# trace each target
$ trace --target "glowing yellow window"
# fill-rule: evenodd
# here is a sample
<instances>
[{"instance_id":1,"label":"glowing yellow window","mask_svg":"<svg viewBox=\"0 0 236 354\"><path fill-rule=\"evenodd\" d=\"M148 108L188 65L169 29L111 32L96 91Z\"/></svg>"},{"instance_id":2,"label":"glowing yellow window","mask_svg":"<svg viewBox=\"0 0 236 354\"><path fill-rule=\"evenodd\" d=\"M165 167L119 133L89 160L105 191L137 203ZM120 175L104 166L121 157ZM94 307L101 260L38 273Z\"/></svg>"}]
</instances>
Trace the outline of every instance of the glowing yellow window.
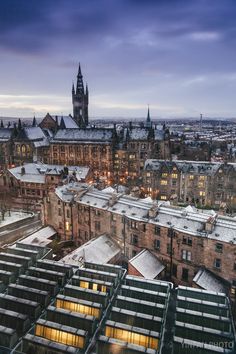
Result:
<instances>
[{"instance_id":1,"label":"glowing yellow window","mask_svg":"<svg viewBox=\"0 0 236 354\"><path fill-rule=\"evenodd\" d=\"M191 180L195 179L194 178L194 175L190 175L189 178Z\"/></svg>"},{"instance_id":2,"label":"glowing yellow window","mask_svg":"<svg viewBox=\"0 0 236 354\"><path fill-rule=\"evenodd\" d=\"M179 176L175 173L172 173L171 176L172 178L177 179L178 177Z\"/></svg>"},{"instance_id":3,"label":"glowing yellow window","mask_svg":"<svg viewBox=\"0 0 236 354\"><path fill-rule=\"evenodd\" d=\"M203 187L204 186L204 182L199 182L198 185L198 187Z\"/></svg>"},{"instance_id":4,"label":"glowing yellow window","mask_svg":"<svg viewBox=\"0 0 236 354\"><path fill-rule=\"evenodd\" d=\"M89 282L81 281L80 282L80 287L85 288L87 288L88 290L89 286Z\"/></svg>"},{"instance_id":5,"label":"glowing yellow window","mask_svg":"<svg viewBox=\"0 0 236 354\"><path fill-rule=\"evenodd\" d=\"M200 196L205 196L205 192L204 191L200 191L199 195L200 193Z\"/></svg>"},{"instance_id":6,"label":"glowing yellow window","mask_svg":"<svg viewBox=\"0 0 236 354\"><path fill-rule=\"evenodd\" d=\"M106 293L107 291L107 289L105 285L102 285L101 288L101 292L102 292Z\"/></svg>"},{"instance_id":7,"label":"glowing yellow window","mask_svg":"<svg viewBox=\"0 0 236 354\"><path fill-rule=\"evenodd\" d=\"M167 185L168 184L167 180L161 180L161 185Z\"/></svg>"},{"instance_id":8,"label":"glowing yellow window","mask_svg":"<svg viewBox=\"0 0 236 354\"><path fill-rule=\"evenodd\" d=\"M164 177L164 178L168 176L168 174L166 173L162 173L162 177Z\"/></svg>"},{"instance_id":9,"label":"glowing yellow window","mask_svg":"<svg viewBox=\"0 0 236 354\"><path fill-rule=\"evenodd\" d=\"M159 198L162 200L166 200L168 198L164 195L163 195Z\"/></svg>"},{"instance_id":10,"label":"glowing yellow window","mask_svg":"<svg viewBox=\"0 0 236 354\"><path fill-rule=\"evenodd\" d=\"M205 180L205 176L199 176L199 180L204 181Z\"/></svg>"},{"instance_id":11,"label":"glowing yellow window","mask_svg":"<svg viewBox=\"0 0 236 354\"><path fill-rule=\"evenodd\" d=\"M92 289L96 291L98 290L98 284L94 283L93 282L93 286Z\"/></svg>"},{"instance_id":12,"label":"glowing yellow window","mask_svg":"<svg viewBox=\"0 0 236 354\"><path fill-rule=\"evenodd\" d=\"M66 232L67 231L71 230L70 229L70 225L68 221L65 223Z\"/></svg>"}]
</instances>

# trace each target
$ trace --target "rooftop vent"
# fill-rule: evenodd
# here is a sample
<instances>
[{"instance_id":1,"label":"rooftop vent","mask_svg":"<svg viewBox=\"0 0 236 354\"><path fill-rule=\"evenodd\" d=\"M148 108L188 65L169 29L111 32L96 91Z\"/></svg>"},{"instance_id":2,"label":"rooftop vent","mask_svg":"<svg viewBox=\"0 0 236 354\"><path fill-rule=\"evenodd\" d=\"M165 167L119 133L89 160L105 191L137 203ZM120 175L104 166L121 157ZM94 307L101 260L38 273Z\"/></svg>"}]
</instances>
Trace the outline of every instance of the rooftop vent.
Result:
<instances>
[{"instance_id":1,"label":"rooftop vent","mask_svg":"<svg viewBox=\"0 0 236 354\"><path fill-rule=\"evenodd\" d=\"M217 237L221 236L217 233L215 233L215 236Z\"/></svg>"}]
</instances>

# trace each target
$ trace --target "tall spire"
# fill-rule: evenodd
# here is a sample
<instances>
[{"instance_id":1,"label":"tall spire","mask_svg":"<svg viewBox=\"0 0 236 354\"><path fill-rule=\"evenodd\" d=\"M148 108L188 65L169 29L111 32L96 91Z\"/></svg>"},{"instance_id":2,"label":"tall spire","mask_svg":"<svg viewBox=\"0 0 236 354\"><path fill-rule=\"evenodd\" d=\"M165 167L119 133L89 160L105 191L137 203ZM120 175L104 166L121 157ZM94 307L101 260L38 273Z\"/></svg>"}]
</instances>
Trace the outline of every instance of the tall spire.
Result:
<instances>
[{"instance_id":1,"label":"tall spire","mask_svg":"<svg viewBox=\"0 0 236 354\"><path fill-rule=\"evenodd\" d=\"M151 128L151 124L150 111L149 106L148 104L148 109L146 122L146 126L147 128Z\"/></svg>"},{"instance_id":2,"label":"tall spire","mask_svg":"<svg viewBox=\"0 0 236 354\"><path fill-rule=\"evenodd\" d=\"M72 93L74 96L75 92L74 81L72 84Z\"/></svg>"},{"instance_id":3,"label":"tall spire","mask_svg":"<svg viewBox=\"0 0 236 354\"><path fill-rule=\"evenodd\" d=\"M79 62L79 66L77 78L76 94L80 93L83 94L84 94L84 87L83 80L83 76L81 72L81 67Z\"/></svg>"},{"instance_id":4,"label":"tall spire","mask_svg":"<svg viewBox=\"0 0 236 354\"><path fill-rule=\"evenodd\" d=\"M84 89L83 77L80 64L79 64L76 87L75 88L73 84L72 86L72 95L73 111L73 115L74 119L81 128L87 126L88 124L88 113L89 93L87 83L85 88Z\"/></svg>"}]
</instances>

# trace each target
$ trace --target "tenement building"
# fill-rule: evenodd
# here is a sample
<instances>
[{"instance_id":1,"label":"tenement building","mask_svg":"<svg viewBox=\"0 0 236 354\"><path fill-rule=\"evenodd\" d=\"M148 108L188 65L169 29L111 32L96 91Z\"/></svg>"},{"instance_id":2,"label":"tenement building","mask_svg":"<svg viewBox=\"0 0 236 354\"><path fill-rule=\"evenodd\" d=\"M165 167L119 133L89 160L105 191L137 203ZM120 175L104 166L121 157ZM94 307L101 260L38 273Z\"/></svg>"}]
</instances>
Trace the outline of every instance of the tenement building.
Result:
<instances>
[{"instance_id":1,"label":"tenement building","mask_svg":"<svg viewBox=\"0 0 236 354\"><path fill-rule=\"evenodd\" d=\"M231 289L233 295L235 290L236 258L236 220L229 217L219 215L213 211L203 211L190 206L183 208L171 206L165 202L153 202L150 198L140 199L121 194L99 191L94 188L74 183L57 188L49 193L44 205L44 223L53 226L58 232L62 239L73 240L79 245L84 243L93 238L106 233L122 247L126 259L130 259L144 249L151 251L165 267L164 278L168 277L177 284L192 285L195 275L205 268L213 278L226 279L226 288Z\"/></svg>"},{"instance_id":2,"label":"tenement building","mask_svg":"<svg viewBox=\"0 0 236 354\"><path fill-rule=\"evenodd\" d=\"M92 176L91 171L88 167L56 165L52 165L39 163L26 163L26 164L6 170L2 174L0 177L0 192L4 193L7 196L6 201L10 202L14 208L26 209L42 211L41 209L44 197L47 197L49 190L52 190L56 187L73 181L88 182L92 181Z\"/></svg>"},{"instance_id":3,"label":"tenement building","mask_svg":"<svg viewBox=\"0 0 236 354\"><path fill-rule=\"evenodd\" d=\"M218 208L223 208L229 212L236 209L236 187L234 181L236 177L236 163L224 163L197 161L169 161L148 159L145 163L143 174L143 188L144 193L151 196L155 199L166 200L172 200L178 202L195 204L197 206L208 206Z\"/></svg>"}]
</instances>

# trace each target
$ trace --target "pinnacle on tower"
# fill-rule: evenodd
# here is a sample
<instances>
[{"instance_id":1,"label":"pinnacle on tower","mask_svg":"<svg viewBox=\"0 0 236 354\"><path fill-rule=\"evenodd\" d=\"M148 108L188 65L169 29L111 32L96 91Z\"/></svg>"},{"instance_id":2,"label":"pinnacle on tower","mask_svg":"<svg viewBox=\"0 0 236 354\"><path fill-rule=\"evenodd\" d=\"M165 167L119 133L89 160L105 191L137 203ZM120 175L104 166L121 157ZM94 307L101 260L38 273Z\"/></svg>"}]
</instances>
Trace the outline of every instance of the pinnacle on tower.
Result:
<instances>
[{"instance_id":1,"label":"pinnacle on tower","mask_svg":"<svg viewBox=\"0 0 236 354\"><path fill-rule=\"evenodd\" d=\"M83 80L83 76L81 72L81 67L79 62L79 67L78 72L77 79L76 94L80 94L78 93L84 94L84 87Z\"/></svg>"},{"instance_id":2,"label":"pinnacle on tower","mask_svg":"<svg viewBox=\"0 0 236 354\"><path fill-rule=\"evenodd\" d=\"M146 128L151 128L151 124L150 111L149 106L148 104L148 109L146 123Z\"/></svg>"},{"instance_id":3,"label":"pinnacle on tower","mask_svg":"<svg viewBox=\"0 0 236 354\"><path fill-rule=\"evenodd\" d=\"M72 84L72 93L73 113L73 117L74 119L77 123L80 128L85 128L88 124L88 111L89 93L87 83L85 89L84 88L83 77L80 64L79 65L77 77L76 89Z\"/></svg>"}]
</instances>

